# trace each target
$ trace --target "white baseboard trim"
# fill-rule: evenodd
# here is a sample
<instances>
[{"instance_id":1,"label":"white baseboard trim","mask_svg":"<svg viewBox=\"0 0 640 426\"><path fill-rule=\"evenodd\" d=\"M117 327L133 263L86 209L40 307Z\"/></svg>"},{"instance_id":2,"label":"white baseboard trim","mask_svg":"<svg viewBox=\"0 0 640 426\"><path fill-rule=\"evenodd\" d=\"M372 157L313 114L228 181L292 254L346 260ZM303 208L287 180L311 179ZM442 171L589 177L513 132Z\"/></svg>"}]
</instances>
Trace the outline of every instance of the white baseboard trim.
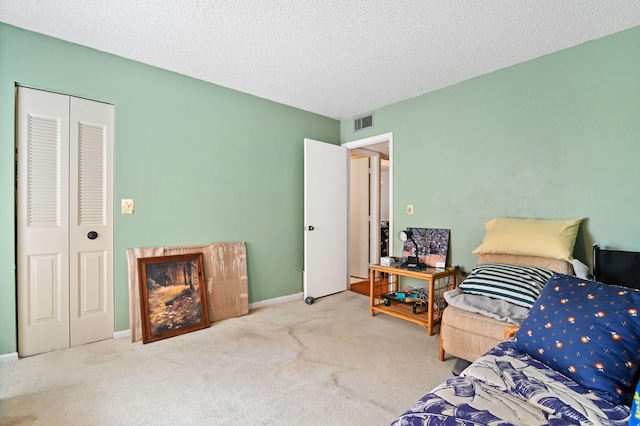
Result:
<instances>
[{"instance_id":1,"label":"white baseboard trim","mask_svg":"<svg viewBox=\"0 0 640 426\"><path fill-rule=\"evenodd\" d=\"M285 302L302 299L304 293L300 292L299 293L261 301L249 304L249 310Z\"/></svg>"},{"instance_id":2,"label":"white baseboard trim","mask_svg":"<svg viewBox=\"0 0 640 426\"><path fill-rule=\"evenodd\" d=\"M126 338L131 336L131 332L130 329L126 329L128 330L116 331L113 334L113 338L116 339L122 338Z\"/></svg>"},{"instance_id":3,"label":"white baseboard trim","mask_svg":"<svg viewBox=\"0 0 640 426\"><path fill-rule=\"evenodd\" d=\"M5 363L14 362L19 360L19 357L17 352L12 353L4 354L0 355L0 364Z\"/></svg>"}]
</instances>

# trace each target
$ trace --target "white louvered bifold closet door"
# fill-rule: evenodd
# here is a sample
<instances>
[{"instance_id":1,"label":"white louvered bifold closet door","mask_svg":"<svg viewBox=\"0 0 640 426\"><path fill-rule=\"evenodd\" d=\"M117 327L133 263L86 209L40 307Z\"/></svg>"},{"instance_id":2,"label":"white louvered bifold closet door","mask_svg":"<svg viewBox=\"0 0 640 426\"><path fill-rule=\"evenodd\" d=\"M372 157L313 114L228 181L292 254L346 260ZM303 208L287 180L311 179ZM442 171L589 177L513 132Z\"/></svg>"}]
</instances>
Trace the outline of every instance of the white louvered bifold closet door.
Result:
<instances>
[{"instance_id":1,"label":"white louvered bifold closet door","mask_svg":"<svg viewBox=\"0 0 640 426\"><path fill-rule=\"evenodd\" d=\"M70 277L70 342L73 346L113 337L113 293L112 224L111 169L110 164L113 128L113 109L112 105L71 97L70 136L71 143L70 150L70 235L70 271L74 271ZM92 237L91 233L96 233L96 238Z\"/></svg>"},{"instance_id":2,"label":"white louvered bifold closet door","mask_svg":"<svg viewBox=\"0 0 640 426\"><path fill-rule=\"evenodd\" d=\"M18 176L17 182L18 278L18 340L19 356L26 356L90 342L111 338L113 333L113 261L112 184L113 106L105 104L27 88L18 88L17 132Z\"/></svg>"}]
</instances>

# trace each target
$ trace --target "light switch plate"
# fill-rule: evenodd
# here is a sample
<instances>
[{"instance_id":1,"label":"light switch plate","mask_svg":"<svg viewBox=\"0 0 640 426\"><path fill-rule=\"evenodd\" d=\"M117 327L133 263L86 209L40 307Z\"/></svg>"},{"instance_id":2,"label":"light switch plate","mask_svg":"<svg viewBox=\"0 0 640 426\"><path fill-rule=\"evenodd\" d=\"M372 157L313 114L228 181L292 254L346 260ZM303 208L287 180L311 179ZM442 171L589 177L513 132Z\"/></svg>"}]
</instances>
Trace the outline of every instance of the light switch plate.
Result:
<instances>
[{"instance_id":1,"label":"light switch plate","mask_svg":"<svg viewBox=\"0 0 640 426\"><path fill-rule=\"evenodd\" d=\"M414 213L414 205L412 204L407 204L406 209L406 214L409 215L413 215Z\"/></svg>"},{"instance_id":2,"label":"light switch plate","mask_svg":"<svg viewBox=\"0 0 640 426\"><path fill-rule=\"evenodd\" d=\"M132 214L134 210L134 200L132 199L122 199L121 202L121 208L122 214Z\"/></svg>"}]
</instances>

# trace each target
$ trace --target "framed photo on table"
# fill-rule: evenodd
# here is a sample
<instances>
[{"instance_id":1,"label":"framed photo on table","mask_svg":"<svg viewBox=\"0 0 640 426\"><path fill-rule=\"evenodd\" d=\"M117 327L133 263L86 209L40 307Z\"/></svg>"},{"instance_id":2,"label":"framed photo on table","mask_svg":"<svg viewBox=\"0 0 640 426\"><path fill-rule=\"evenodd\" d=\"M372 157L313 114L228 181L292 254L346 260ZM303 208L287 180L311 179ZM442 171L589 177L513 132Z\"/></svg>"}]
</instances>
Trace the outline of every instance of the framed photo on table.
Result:
<instances>
[{"instance_id":1,"label":"framed photo on table","mask_svg":"<svg viewBox=\"0 0 640 426\"><path fill-rule=\"evenodd\" d=\"M413 239L417 245L415 248L412 240L408 240L404 242L403 251L402 256L406 258L410 256L417 256L427 267L446 268L448 250L449 246L450 233L450 229L418 228L407 228L407 230L412 232Z\"/></svg>"},{"instance_id":2,"label":"framed photo on table","mask_svg":"<svg viewBox=\"0 0 640 426\"><path fill-rule=\"evenodd\" d=\"M138 259L142 329L143 344L183 334L205 328L210 326L205 279L203 273L203 262L201 253L153 257Z\"/></svg>"}]
</instances>

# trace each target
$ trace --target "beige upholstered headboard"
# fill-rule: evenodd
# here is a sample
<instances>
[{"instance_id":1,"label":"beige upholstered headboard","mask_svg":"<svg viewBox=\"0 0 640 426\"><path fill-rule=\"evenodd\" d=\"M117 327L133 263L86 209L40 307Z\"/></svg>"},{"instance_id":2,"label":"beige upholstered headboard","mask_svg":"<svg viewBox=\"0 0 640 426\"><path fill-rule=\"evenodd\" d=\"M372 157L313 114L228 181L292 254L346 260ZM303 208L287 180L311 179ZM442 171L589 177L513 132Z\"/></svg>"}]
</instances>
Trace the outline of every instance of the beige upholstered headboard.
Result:
<instances>
[{"instance_id":1,"label":"beige upholstered headboard","mask_svg":"<svg viewBox=\"0 0 640 426\"><path fill-rule=\"evenodd\" d=\"M488 263L501 263L518 265L536 267L550 270L555 272L572 275L574 274L573 265L565 260L562 260L542 257L506 254L480 254L477 264Z\"/></svg>"}]
</instances>

